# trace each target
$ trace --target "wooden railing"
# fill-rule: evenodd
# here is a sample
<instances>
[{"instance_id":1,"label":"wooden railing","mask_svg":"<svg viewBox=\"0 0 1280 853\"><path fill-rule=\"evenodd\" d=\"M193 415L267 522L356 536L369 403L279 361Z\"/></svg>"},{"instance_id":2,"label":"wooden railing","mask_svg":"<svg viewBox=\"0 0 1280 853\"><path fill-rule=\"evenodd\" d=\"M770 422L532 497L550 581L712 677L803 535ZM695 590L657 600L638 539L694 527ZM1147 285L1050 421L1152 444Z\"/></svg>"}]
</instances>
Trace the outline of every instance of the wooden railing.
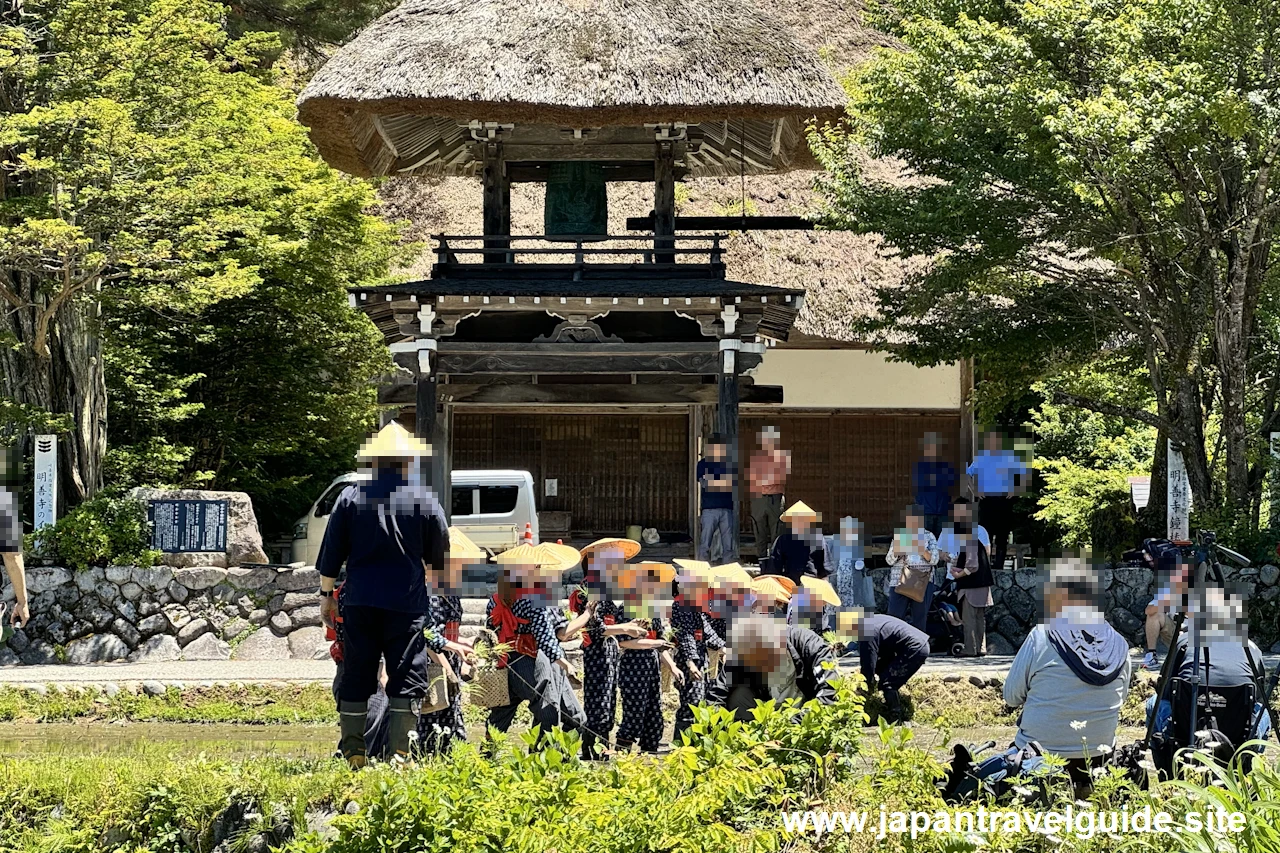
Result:
<instances>
[{"instance_id":1,"label":"wooden railing","mask_svg":"<svg viewBox=\"0 0 1280 853\"><path fill-rule=\"evenodd\" d=\"M664 273L678 276L723 277L723 234L663 236L629 235L581 235L549 237L545 235L439 235L431 236L435 244L436 262L433 273L435 277L465 276L480 274L487 276L501 275L542 277L548 274L592 272L625 274L627 270Z\"/></svg>"}]
</instances>

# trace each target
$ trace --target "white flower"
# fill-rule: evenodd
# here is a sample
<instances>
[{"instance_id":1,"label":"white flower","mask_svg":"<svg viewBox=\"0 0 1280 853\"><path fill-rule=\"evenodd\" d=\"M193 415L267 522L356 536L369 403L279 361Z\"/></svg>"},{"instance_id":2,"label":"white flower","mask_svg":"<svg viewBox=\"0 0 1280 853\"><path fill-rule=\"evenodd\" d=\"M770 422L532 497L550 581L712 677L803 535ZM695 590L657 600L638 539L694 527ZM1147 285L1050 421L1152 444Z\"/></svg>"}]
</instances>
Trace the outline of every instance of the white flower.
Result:
<instances>
[{"instance_id":1,"label":"white flower","mask_svg":"<svg viewBox=\"0 0 1280 853\"><path fill-rule=\"evenodd\" d=\"M1020 785L1016 785L1012 787L1016 793L1025 798L1029 798L1035 795L1034 789Z\"/></svg>"},{"instance_id":2,"label":"white flower","mask_svg":"<svg viewBox=\"0 0 1280 853\"><path fill-rule=\"evenodd\" d=\"M1070 722L1071 729L1078 731L1083 730L1087 725L1086 721L1074 720Z\"/></svg>"},{"instance_id":3,"label":"white flower","mask_svg":"<svg viewBox=\"0 0 1280 853\"><path fill-rule=\"evenodd\" d=\"M1097 750L1100 754L1105 755L1111 754L1115 750L1111 746L1103 744L1098 747Z\"/></svg>"},{"instance_id":4,"label":"white flower","mask_svg":"<svg viewBox=\"0 0 1280 853\"><path fill-rule=\"evenodd\" d=\"M1107 775L1108 771L1108 768L1104 767L1096 767L1091 770L1091 774L1093 778L1101 778Z\"/></svg>"}]
</instances>

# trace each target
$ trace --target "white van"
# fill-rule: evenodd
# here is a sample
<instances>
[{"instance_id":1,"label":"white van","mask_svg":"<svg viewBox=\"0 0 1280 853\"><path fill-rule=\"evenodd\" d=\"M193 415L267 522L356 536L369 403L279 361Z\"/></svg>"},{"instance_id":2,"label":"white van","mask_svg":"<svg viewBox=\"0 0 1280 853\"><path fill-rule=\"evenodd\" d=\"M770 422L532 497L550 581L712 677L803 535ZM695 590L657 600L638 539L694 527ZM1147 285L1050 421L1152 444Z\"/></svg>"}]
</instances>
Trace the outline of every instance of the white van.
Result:
<instances>
[{"instance_id":1,"label":"white van","mask_svg":"<svg viewBox=\"0 0 1280 853\"><path fill-rule=\"evenodd\" d=\"M452 471L452 491L450 507L451 524L462 529L476 544L492 553L497 553L517 545L529 524L535 543L539 536L532 475L526 471L506 470ZM358 480L358 474L350 473L336 478L324 491L305 516L295 522L292 561L315 565L328 520L338 497L345 488Z\"/></svg>"}]
</instances>

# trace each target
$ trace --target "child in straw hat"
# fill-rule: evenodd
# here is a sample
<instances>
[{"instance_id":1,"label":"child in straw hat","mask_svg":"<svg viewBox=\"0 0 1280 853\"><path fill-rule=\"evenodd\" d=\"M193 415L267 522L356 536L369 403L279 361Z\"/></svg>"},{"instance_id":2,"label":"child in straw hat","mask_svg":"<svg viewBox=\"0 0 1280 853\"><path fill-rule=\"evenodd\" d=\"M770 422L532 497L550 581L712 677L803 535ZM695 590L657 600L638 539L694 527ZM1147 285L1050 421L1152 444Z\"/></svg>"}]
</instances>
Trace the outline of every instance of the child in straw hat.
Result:
<instances>
[{"instance_id":1,"label":"child in straw hat","mask_svg":"<svg viewBox=\"0 0 1280 853\"><path fill-rule=\"evenodd\" d=\"M545 591L538 586L546 578L548 568L558 575L564 558L537 545L520 545L499 555L497 560L505 570L499 581L499 590L487 604L486 620L500 642L514 647L502 665L507 671L510 704L491 709L487 724L504 732L509 728L520 705L528 701L536 727L542 730L558 725L567 730L580 728L585 721L581 707L566 678L554 668L565 660L563 649L556 635L554 619L548 609Z\"/></svg>"},{"instance_id":2,"label":"child in straw hat","mask_svg":"<svg viewBox=\"0 0 1280 853\"><path fill-rule=\"evenodd\" d=\"M714 577L712 568L704 562L695 560L676 560L679 571L677 580L673 585L674 600L671 615L671 623L676 632L675 664L686 675L679 691L680 701L675 720L675 738L693 723L692 705L704 703L706 698L708 649L723 649L726 643L712 628L709 617L704 608Z\"/></svg>"},{"instance_id":3,"label":"child in straw hat","mask_svg":"<svg viewBox=\"0 0 1280 853\"><path fill-rule=\"evenodd\" d=\"M670 655L671 646L663 639L665 624L659 616L653 616L638 624L647 630L643 638L619 638L618 686L621 694L622 718L616 737L616 749L626 752L636 743L643 752L657 753L664 726L661 703L661 668L666 667L678 684L684 678ZM631 590L625 610L627 615L648 613L657 609L657 602L675 578L675 569L668 564L649 562L622 566L619 572L620 588Z\"/></svg>"},{"instance_id":4,"label":"child in straw hat","mask_svg":"<svg viewBox=\"0 0 1280 853\"><path fill-rule=\"evenodd\" d=\"M611 596L609 590L621 588L620 576L626 560L640 553L640 543L627 539L601 539L583 548L584 588L576 591L570 598L570 610L586 620L582 641L583 663L583 694L586 722L582 735L582 754L585 759L598 759L607 752L617 713L618 666L621 653L618 643L621 638L637 639L648 636L648 631L627 618L623 608Z\"/></svg>"},{"instance_id":5,"label":"child in straw hat","mask_svg":"<svg viewBox=\"0 0 1280 853\"><path fill-rule=\"evenodd\" d=\"M461 590L463 569L469 565L483 565L487 560L487 554L470 540L460 529L450 527L450 551L444 572L433 572L429 580L431 591L424 646L437 654L443 654L455 672L461 674L464 661L474 664L475 658L470 641L459 636L463 613L461 599L457 593ZM419 749L425 754L442 754L448 751L454 741L465 741L465 725L461 704L461 690L451 693L449 706L441 710L419 715L417 728Z\"/></svg>"}]
</instances>

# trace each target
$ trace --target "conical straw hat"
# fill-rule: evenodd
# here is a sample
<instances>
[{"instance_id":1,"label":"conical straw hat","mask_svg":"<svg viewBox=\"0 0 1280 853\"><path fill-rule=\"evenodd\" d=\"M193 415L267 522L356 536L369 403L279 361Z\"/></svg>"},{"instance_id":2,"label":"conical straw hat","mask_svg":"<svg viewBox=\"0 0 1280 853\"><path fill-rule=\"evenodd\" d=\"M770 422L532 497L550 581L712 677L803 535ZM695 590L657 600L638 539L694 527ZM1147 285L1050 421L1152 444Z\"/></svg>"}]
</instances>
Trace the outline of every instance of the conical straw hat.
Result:
<instances>
[{"instance_id":1,"label":"conical straw hat","mask_svg":"<svg viewBox=\"0 0 1280 853\"><path fill-rule=\"evenodd\" d=\"M713 571L715 578L719 581L726 582L740 586L750 586L753 577L737 562L714 567Z\"/></svg>"},{"instance_id":2,"label":"conical straw hat","mask_svg":"<svg viewBox=\"0 0 1280 853\"><path fill-rule=\"evenodd\" d=\"M756 595L764 599L771 600L776 603L785 603L790 601L792 591L783 582L788 580L779 576L767 575L756 577L751 584L751 588Z\"/></svg>"},{"instance_id":3,"label":"conical straw hat","mask_svg":"<svg viewBox=\"0 0 1280 853\"><path fill-rule=\"evenodd\" d=\"M562 543L553 543L547 542L540 545L553 554L557 555L560 559L560 565L562 572L577 567L581 562L583 552Z\"/></svg>"},{"instance_id":4,"label":"conical straw hat","mask_svg":"<svg viewBox=\"0 0 1280 853\"><path fill-rule=\"evenodd\" d=\"M411 458L431 455L431 446L417 438L397 422L393 421L381 429L371 440L364 443L357 455L357 459L393 458Z\"/></svg>"},{"instance_id":5,"label":"conical straw hat","mask_svg":"<svg viewBox=\"0 0 1280 853\"><path fill-rule=\"evenodd\" d=\"M456 527L450 527L448 531L450 547L448 557L456 559L487 560L488 554L471 540L462 530Z\"/></svg>"},{"instance_id":6,"label":"conical straw hat","mask_svg":"<svg viewBox=\"0 0 1280 853\"><path fill-rule=\"evenodd\" d=\"M495 562L502 565L520 565L537 567L541 573L547 575L563 573L566 556L564 552L549 547L544 543L535 545L531 544L522 544L502 552L495 557Z\"/></svg>"},{"instance_id":7,"label":"conical straw hat","mask_svg":"<svg viewBox=\"0 0 1280 853\"><path fill-rule=\"evenodd\" d=\"M656 574L659 583L668 584L676 578L676 570L671 564L653 561L642 561L637 563L625 564L619 574L619 582L625 589L634 590L638 587L640 579L650 573Z\"/></svg>"},{"instance_id":8,"label":"conical straw hat","mask_svg":"<svg viewBox=\"0 0 1280 853\"><path fill-rule=\"evenodd\" d=\"M808 517L816 520L819 516L819 514L802 501L798 501L785 511L780 517L783 520L788 520L799 517Z\"/></svg>"},{"instance_id":9,"label":"conical straw hat","mask_svg":"<svg viewBox=\"0 0 1280 853\"><path fill-rule=\"evenodd\" d=\"M802 588L809 592L814 598L822 604L836 607L840 606L841 602L838 594L828 581L807 575L802 577L801 582Z\"/></svg>"},{"instance_id":10,"label":"conical straw hat","mask_svg":"<svg viewBox=\"0 0 1280 853\"><path fill-rule=\"evenodd\" d=\"M623 552L624 558L629 560L641 552L641 544L637 541L625 538L601 538L582 548L580 553L584 556L597 549L609 546L616 546Z\"/></svg>"},{"instance_id":11,"label":"conical straw hat","mask_svg":"<svg viewBox=\"0 0 1280 853\"><path fill-rule=\"evenodd\" d=\"M678 568L681 579L687 582L699 583L709 585L715 580L714 570L708 562L694 559L679 558L673 561Z\"/></svg>"}]
</instances>

